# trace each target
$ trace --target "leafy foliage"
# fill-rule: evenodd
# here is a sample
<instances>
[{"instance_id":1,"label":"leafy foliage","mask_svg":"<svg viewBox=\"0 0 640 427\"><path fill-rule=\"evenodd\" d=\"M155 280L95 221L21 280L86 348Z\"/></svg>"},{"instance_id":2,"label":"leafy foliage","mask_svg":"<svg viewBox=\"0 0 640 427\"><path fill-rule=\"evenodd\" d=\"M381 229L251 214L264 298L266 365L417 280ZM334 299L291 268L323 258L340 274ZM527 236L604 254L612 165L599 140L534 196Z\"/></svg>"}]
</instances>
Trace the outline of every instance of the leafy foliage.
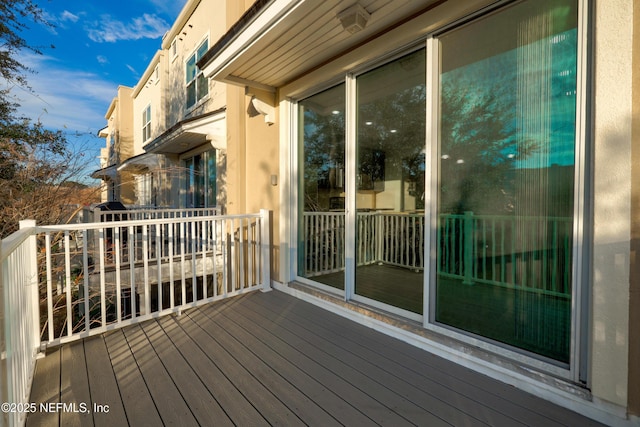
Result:
<instances>
[{"instance_id":1,"label":"leafy foliage","mask_svg":"<svg viewBox=\"0 0 640 427\"><path fill-rule=\"evenodd\" d=\"M81 158L70 151L65 134L58 130L48 130L41 123L22 116L18 113L19 103L12 95L12 88L19 87L28 91L32 91L27 82L27 74L34 72L21 62L21 53L27 50L40 54L40 49L29 45L20 33L29 29L27 24L48 25L37 5L30 0L0 0L0 75L6 84L4 89L0 90L0 237L4 237L16 230L20 220L30 218L42 223L58 223L65 220L68 215L68 205L75 191L65 184L74 179L81 171L80 163Z\"/></svg>"}]
</instances>

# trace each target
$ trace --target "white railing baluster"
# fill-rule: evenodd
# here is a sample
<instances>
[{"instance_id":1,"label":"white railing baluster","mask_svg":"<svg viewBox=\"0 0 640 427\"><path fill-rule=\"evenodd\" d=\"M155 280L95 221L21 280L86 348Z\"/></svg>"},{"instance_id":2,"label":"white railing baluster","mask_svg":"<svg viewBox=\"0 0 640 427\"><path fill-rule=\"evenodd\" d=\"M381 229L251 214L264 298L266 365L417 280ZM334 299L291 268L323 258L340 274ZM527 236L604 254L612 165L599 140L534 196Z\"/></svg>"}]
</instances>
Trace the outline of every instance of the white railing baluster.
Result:
<instances>
[{"instance_id":1,"label":"white railing baluster","mask_svg":"<svg viewBox=\"0 0 640 427\"><path fill-rule=\"evenodd\" d=\"M241 219L237 219L238 224L236 229L238 234L238 238L236 240L236 253L238 258L236 267L237 281L237 285L236 290L241 290L244 286L244 225L244 221Z\"/></svg>"},{"instance_id":2,"label":"white railing baluster","mask_svg":"<svg viewBox=\"0 0 640 427\"><path fill-rule=\"evenodd\" d=\"M64 246L65 272L64 276L65 278L65 282L63 287L66 297L66 314L67 336L71 336L73 333L72 308L72 287L71 274L70 251L69 231L68 230L64 232L63 248Z\"/></svg>"},{"instance_id":3,"label":"white railing baluster","mask_svg":"<svg viewBox=\"0 0 640 427\"><path fill-rule=\"evenodd\" d=\"M52 280L52 271L51 248L51 235L47 232L45 235L45 255L46 259L47 279L47 308L48 312L47 316L48 328L48 338L51 342L54 338L53 311L53 303Z\"/></svg>"},{"instance_id":4,"label":"white railing baluster","mask_svg":"<svg viewBox=\"0 0 640 427\"><path fill-rule=\"evenodd\" d=\"M180 242L181 274L181 305L186 304L186 282L185 259L186 244L185 239L185 229L186 225L185 222L180 222Z\"/></svg>"},{"instance_id":5,"label":"white railing baluster","mask_svg":"<svg viewBox=\"0 0 640 427\"><path fill-rule=\"evenodd\" d=\"M83 300L85 323L85 330L90 330L90 306L89 283L89 250L88 246L89 238L87 230L82 230L83 262L83 286L84 302Z\"/></svg>"},{"instance_id":6,"label":"white railing baluster","mask_svg":"<svg viewBox=\"0 0 640 427\"><path fill-rule=\"evenodd\" d=\"M150 290L149 275L149 263L148 265L149 257L149 249L148 224L142 224L142 251L144 288L144 314L148 316L151 312Z\"/></svg>"},{"instance_id":7,"label":"white railing baluster","mask_svg":"<svg viewBox=\"0 0 640 427\"><path fill-rule=\"evenodd\" d=\"M121 315L122 311L121 302L121 291L120 258L121 238L120 233L121 227L115 227L114 230L115 248L114 246L115 256L115 269L116 291L116 314L118 324L122 321Z\"/></svg>"},{"instance_id":8,"label":"white railing baluster","mask_svg":"<svg viewBox=\"0 0 640 427\"><path fill-rule=\"evenodd\" d=\"M135 319L137 315L137 299L135 267L135 259L136 261L135 253L137 237L137 231L133 226L129 226L128 231L130 238L133 238L133 243L131 242L128 243L129 263L129 277L131 313L131 318Z\"/></svg>"},{"instance_id":9,"label":"white railing baluster","mask_svg":"<svg viewBox=\"0 0 640 427\"><path fill-rule=\"evenodd\" d=\"M174 282L174 267L173 263L174 251L174 230L175 224L169 224L168 227L168 255L169 277L169 289L170 293L169 300L169 304L172 310L175 306L175 298L174 293L175 289Z\"/></svg>"},{"instance_id":10,"label":"white railing baluster","mask_svg":"<svg viewBox=\"0 0 640 427\"><path fill-rule=\"evenodd\" d=\"M156 239L155 244L156 248L155 252L156 256L157 274L157 291L158 311L161 311L163 307L162 286L162 263L161 265L162 257L162 233L163 227L160 225L156 225L155 228Z\"/></svg>"},{"instance_id":11,"label":"white railing baluster","mask_svg":"<svg viewBox=\"0 0 640 427\"><path fill-rule=\"evenodd\" d=\"M229 254L228 241L229 238L227 221L226 219L222 221L221 227L222 243L221 241L222 255L223 278L222 282L223 290L223 297L227 298L228 292L228 279L229 281L228 274L229 274L228 267Z\"/></svg>"},{"instance_id":12,"label":"white railing baluster","mask_svg":"<svg viewBox=\"0 0 640 427\"><path fill-rule=\"evenodd\" d=\"M99 232L99 257L100 291L101 325L103 327L106 323L106 318L105 283L105 237L104 239L105 229L100 227Z\"/></svg>"},{"instance_id":13,"label":"white railing baluster","mask_svg":"<svg viewBox=\"0 0 640 427\"><path fill-rule=\"evenodd\" d=\"M192 302L197 302L197 260L196 256L197 252L197 231L195 219L190 222L191 227L191 231L190 235L191 241L191 249L192 271Z\"/></svg>"},{"instance_id":14,"label":"white railing baluster","mask_svg":"<svg viewBox=\"0 0 640 427\"><path fill-rule=\"evenodd\" d=\"M199 221L200 225L201 246L202 260L202 299L206 299L208 295L207 294L207 271L206 266L208 245L206 221L204 220Z\"/></svg>"}]
</instances>

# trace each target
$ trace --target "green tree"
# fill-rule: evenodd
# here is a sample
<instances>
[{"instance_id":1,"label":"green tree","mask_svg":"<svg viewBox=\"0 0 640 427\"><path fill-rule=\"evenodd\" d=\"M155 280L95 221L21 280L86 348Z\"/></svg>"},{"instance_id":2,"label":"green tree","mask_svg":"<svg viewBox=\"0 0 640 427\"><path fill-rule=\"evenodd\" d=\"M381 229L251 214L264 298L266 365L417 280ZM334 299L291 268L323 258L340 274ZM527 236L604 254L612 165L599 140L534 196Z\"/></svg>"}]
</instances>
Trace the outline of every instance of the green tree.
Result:
<instances>
[{"instance_id":1,"label":"green tree","mask_svg":"<svg viewBox=\"0 0 640 427\"><path fill-rule=\"evenodd\" d=\"M22 35L32 25L50 25L44 18L42 10L30 0L0 0L0 75L6 84L0 91L0 237L5 237L17 229L19 220L30 218L42 223L59 223L68 217L68 200L75 190L65 183L78 177L81 159L69 150L66 137L62 131L46 129L41 122L19 114L19 103L13 95L15 88L33 92L28 83L28 75L34 72L21 61L21 54L27 50L38 54L42 53L40 48L29 45Z\"/></svg>"}]
</instances>

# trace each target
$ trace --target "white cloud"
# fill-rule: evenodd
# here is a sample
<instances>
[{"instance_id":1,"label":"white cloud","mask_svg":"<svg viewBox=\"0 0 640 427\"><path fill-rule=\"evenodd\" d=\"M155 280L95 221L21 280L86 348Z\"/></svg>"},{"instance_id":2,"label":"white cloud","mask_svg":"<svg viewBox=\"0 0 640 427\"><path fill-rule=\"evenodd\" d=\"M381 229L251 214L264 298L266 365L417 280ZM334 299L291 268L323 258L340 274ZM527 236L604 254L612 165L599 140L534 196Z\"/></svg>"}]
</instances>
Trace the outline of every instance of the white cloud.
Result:
<instances>
[{"instance_id":1,"label":"white cloud","mask_svg":"<svg viewBox=\"0 0 640 427\"><path fill-rule=\"evenodd\" d=\"M100 167L97 158L106 141L96 136L98 131L106 126L107 122L104 116L113 98L117 93L118 84L106 80L97 74L81 70L75 70L62 67L60 61L52 57L24 52L21 58L24 64L35 70L40 70L39 74L27 75L33 93L14 87L11 92L20 104L18 114L28 117L33 121L40 121L46 129L60 130L66 133L70 149L87 159L86 170L82 173L86 175ZM86 179L83 174L79 179Z\"/></svg>"},{"instance_id":2,"label":"white cloud","mask_svg":"<svg viewBox=\"0 0 640 427\"><path fill-rule=\"evenodd\" d=\"M63 21L69 21L75 23L79 20L79 16L72 13L66 10L64 11L63 11L60 17L60 20Z\"/></svg>"},{"instance_id":3,"label":"white cloud","mask_svg":"<svg viewBox=\"0 0 640 427\"><path fill-rule=\"evenodd\" d=\"M109 61L106 57L102 55L98 55L96 58L99 64L100 63L102 65L108 64L109 62Z\"/></svg>"},{"instance_id":4,"label":"white cloud","mask_svg":"<svg viewBox=\"0 0 640 427\"><path fill-rule=\"evenodd\" d=\"M18 112L34 120L40 120L46 128L55 129L65 129L70 132L93 133L102 128L106 123L104 116L107 107L117 92L117 84L103 79L96 74L80 70L71 70L63 68L55 58L36 54L25 53L22 60L26 65L35 70L43 70L38 73L28 76L29 83L33 90L33 94L22 90L13 90L14 95L19 97L21 106Z\"/></svg>"},{"instance_id":5,"label":"white cloud","mask_svg":"<svg viewBox=\"0 0 640 427\"><path fill-rule=\"evenodd\" d=\"M125 64L127 69L131 72L134 76L139 77L139 74L134 67L128 64Z\"/></svg>"},{"instance_id":6,"label":"white cloud","mask_svg":"<svg viewBox=\"0 0 640 427\"><path fill-rule=\"evenodd\" d=\"M176 0L172 1L162 0L149 0L153 6L154 10L160 11L165 14L169 15L169 17L173 19L177 18L177 17L184 6L188 0Z\"/></svg>"},{"instance_id":7,"label":"white cloud","mask_svg":"<svg viewBox=\"0 0 640 427\"><path fill-rule=\"evenodd\" d=\"M87 29L89 38L95 42L115 42L121 40L137 40L145 38L155 39L161 37L170 27L168 23L163 19L154 14L144 14L140 17L135 18L129 23L124 23L120 21L111 19L110 15L103 15L101 21L93 23L91 28Z\"/></svg>"}]
</instances>

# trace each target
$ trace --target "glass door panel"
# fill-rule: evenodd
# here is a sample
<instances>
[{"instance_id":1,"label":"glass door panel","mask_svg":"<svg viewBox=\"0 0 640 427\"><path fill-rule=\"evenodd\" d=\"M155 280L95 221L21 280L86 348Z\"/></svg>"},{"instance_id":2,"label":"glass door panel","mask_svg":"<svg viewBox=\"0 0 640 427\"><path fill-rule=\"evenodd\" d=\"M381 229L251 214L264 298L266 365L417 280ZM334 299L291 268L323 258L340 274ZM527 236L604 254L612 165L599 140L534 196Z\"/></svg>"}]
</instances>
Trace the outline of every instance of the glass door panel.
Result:
<instances>
[{"instance_id":1,"label":"glass door panel","mask_svg":"<svg viewBox=\"0 0 640 427\"><path fill-rule=\"evenodd\" d=\"M343 290L345 273L345 132L345 84L337 86L299 102L298 120L299 138L299 205L298 228L299 237L298 254L298 275Z\"/></svg>"},{"instance_id":2,"label":"glass door panel","mask_svg":"<svg viewBox=\"0 0 640 427\"><path fill-rule=\"evenodd\" d=\"M438 322L567 363L570 357L574 196L574 172L576 112L577 32L577 0L536 0L519 3L460 28L440 37L440 121L437 260L435 318Z\"/></svg>"},{"instance_id":3,"label":"glass door panel","mask_svg":"<svg viewBox=\"0 0 640 427\"><path fill-rule=\"evenodd\" d=\"M423 314L424 229L426 81L425 50L422 49L359 76L356 82L357 99L356 194L356 267L355 294L416 313Z\"/></svg>"}]
</instances>

